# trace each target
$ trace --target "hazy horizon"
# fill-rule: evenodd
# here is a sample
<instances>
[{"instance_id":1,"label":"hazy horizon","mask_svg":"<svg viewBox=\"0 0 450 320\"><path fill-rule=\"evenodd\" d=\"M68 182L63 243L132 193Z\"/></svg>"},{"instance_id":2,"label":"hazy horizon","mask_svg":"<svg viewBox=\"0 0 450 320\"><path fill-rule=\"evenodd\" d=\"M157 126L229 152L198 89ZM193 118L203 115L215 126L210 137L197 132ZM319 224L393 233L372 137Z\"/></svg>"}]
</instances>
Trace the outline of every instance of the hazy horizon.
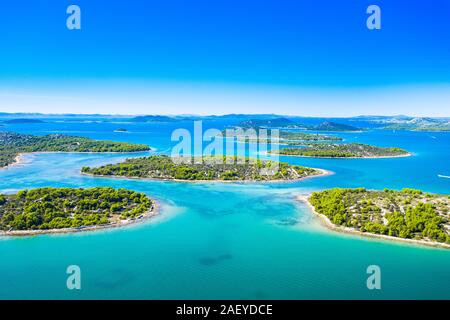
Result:
<instances>
[{"instance_id":1,"label":"hazy horizon","mask_svg":"<svg viewBox=\"0 0 450 320\"><path fill-rule=\"evenodd\" d=\"M67 114L146 115L214 115L237 114L274 114L310 117L351 117L363 115L376 115L385 116L406 115L414 117L450 117L450 85L394 86L387 87L330 89L259 85L179 83L117 80L115 81L90 81L42 82L38 85L31 83L14 83L7 86L0 83L0 112L19 113Z\"/></svg>"},{"instance_id":2,"label":"hazy horizon","mask_svg":"<svg viewBox=\"0 0 450 320\"><path fill-rule=\"evenodd\" d=\"M190 114L271 113L321 117L346 117L368 114L443 117L450 116L450 42L446 40L450 26L448 15L450 4L444 0L417 3L405 0L391 1L380 0L376 3L381 8L382 26L381 30L369 30L366 25L368 4L363 2L269 0L262 3L227 0L212 1L201 0L189 4L181 0L173 0L169 6L164 0L135 2L131 7L118 2L78 0L81 11L81 30L68 30L65 23L67 4L57 3L47 6L27 0L4 3L0 15L0 29L9 31L2 39L0 54L0 112L139 114Z\"/></svg>"}]
</instances>

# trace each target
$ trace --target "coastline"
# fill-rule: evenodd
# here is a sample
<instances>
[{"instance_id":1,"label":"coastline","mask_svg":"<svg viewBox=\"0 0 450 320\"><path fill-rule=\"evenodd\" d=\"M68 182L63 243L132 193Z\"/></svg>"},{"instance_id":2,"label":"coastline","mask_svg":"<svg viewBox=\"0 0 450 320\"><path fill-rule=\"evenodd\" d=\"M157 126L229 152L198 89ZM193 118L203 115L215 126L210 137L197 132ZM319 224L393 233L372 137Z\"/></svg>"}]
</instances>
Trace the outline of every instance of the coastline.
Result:
<instances>
[{"instance_id":1,"label":"coastline","mask_svg":"<svg viewBox=\"0 0 450 320\"><path fill-rule=\"evenodd\" d=\"M97 177L104 178L123 179L127 179L147 181L175 182L188 183L208 184L217 183L229 183L240 184L251 184L274 183L291 183L313 178L328 176L334 174L334 172L328 170L317 168L310 168L320 172L320 174L307 176L295 179L283 180L284 179L270 180L190 180L159 178L150 178L132 177L112 175L97 175L81 172L79 174L95 178Z\"/></svg>"},{"instance_id":2,"label":"coastline","mask_svg":"<svg viewBox=\"0 0 450 320\"><path fill-rule=\"evenodd\" d=\"M117 152L112 151L108 152L90 152L84 151L80 152L74 151L44 151L28 152L24 152L18 153L16 157L14 158L14 162L2 167L0 167L0 170L7 169L24 163L24 158L26 155L41 154L72 154L70 153L77 154L122 154L143 153L151 151L155 151L151 147L149 150L145 151Z\"/></svg>"},{"instance_id":3,"label":"coastline","mask_svg":"<svg viewBox=\"0 0 450 320\"><path fill-rule=\"evenodd\" d=\"M29 236L49 234L59 234L74 233L87 232L98 231L108 229L125 227L143 222L159 215L159 206L158 202L152 199L153 206L150 210L146 212L139 218L132 219L122 220L103 225L89 226L77 228L63 228L59 229L37 230L24 230L4 231L0 231L0 237L14 237Z\"/></svg>"},{"instance_id":4,"label":"coastline","mask_svg":"<svg viewBox=\"0 0 450 320\"><path fill-rule=\"evenodd\" d=\"M24 163L24 157L25 153L18 153L14 159L14 162L11 163L6 165L7 166L0 167L0 170L5 170L13 167L18 166Z\"/></svg>"},{"instance_id":5,"label":"coastline","mask_svg":"<svg viewBox=\"0 0 450 320\"><path fill-rule=\"evenodd\" d=\"M364 232L347 227L339 226L332 223L330 219L324 215L317 212L312 204L308 201L310 194L307 195L299 195L295 199L305 204L310 210L314 215L318 217L321 224L323 226L330 230L343 233L355 235L362 236L362 237L380 239L401 242L410 244L421 245L438 248L450 249L450 244L443 243L423 240L419 240L403 238L395 237L386 235L376 234Z\"/></svg>"}]
</instances>

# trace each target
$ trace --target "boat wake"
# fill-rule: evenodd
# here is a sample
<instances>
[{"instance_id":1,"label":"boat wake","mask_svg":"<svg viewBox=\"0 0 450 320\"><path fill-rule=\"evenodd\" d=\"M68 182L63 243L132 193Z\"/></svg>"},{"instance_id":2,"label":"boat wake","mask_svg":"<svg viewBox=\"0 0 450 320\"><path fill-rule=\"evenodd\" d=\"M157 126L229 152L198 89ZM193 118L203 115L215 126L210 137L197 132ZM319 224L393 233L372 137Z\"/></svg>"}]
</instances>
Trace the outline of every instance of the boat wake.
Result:
<instances>
[{"instance_id":1,"label":"boat wake","mask_svg":"<svg viewBox=\"0 0 450 320\"><path fill-rule=\"evenodd\" d=\"M450 176L449 176L438 174L438 177L443 178L450 179Z\"/></svg>"}]
</instances>

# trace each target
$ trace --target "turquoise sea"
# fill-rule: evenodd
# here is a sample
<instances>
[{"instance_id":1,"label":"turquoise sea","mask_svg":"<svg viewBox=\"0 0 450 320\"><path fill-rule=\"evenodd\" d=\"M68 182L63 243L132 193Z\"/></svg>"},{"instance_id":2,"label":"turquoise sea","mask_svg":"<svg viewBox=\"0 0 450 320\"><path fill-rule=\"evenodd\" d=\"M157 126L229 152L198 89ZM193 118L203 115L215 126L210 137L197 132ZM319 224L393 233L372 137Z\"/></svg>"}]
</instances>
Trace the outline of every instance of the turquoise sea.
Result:
<instances>
[{"instance_id":1,"label":"turquoise sea","mask_svg":"<svg viewBox=\"0 0 450 320\"><path fill-rule=\"evenodd\" d=\"M192 123L123 123L62 121L36 124L9 125L0 129L40 135L58 133L148 144L155 149L148 154L28 154L23 164L0 171L0 192L6 193L28 188L45 186L64 187L110 186L135 189L157 199L161 205L161 216L143 224L112 230L60 235L45 235L16 238L0 238L0 299L49 299L257 299L393 299L450 299L450 250L418 246L336 233L323 228L305 206L295 201L296 195L333 187L364 187L374 189L411 187L438 193L450 194L450 180L437 175L450 176L450 134L375 130L359 133L338 133L347 140L375 144L381 146L398 146L413 152L413 157L386 159L313 159L283 157L282 161L331 170L333 175L291 183L259 184L184 183L98 178L79 175L80 167L115 162L127 157L171 151L170 135L176 127L192 128ZM66 268L70 265L80 265L82 289L70 291L66 287ZM377 264L381 269L381 290L368 290L366 286L366 267ZM218 121L203 125L221 129L226 123ZM129 133L114 133L114 128L126 127Z\"/></svg>"}]
</instances>

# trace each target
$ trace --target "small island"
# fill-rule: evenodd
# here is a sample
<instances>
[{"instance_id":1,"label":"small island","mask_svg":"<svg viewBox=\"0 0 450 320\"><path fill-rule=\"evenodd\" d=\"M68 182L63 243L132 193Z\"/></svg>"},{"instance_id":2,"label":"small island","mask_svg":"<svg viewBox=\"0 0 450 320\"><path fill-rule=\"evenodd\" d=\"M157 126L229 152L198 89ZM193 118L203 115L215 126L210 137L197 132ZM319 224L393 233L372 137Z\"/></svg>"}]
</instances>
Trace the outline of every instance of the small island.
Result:
<instances>
[{"instance_id":1,"label":"small island","mask_svg":"<svg viewBox=\"0 0 450 320\"><path fill-rule=\"evenodd\" d=\"M305 126L293 120L283 117L275 117L277 118L254 119L250 119L244 120L238 123L236 127L245 128L300 128L304 130Z\"/></svg>"},{"instance_id":2,"label":"small island","mask_svg":"<svg viewBox=\"0 0 450 320\"><path fill-rule=\"evenodd\" d=\"M255 119L248 119L240 122L234 127L239 128L251 128L255 129L260 128L268 128L291 129L298 129L314 131L325 131L348 132L353 132L362 131L362 129L349 125L334 122L330 121L325 121L315 125L301 123L296 120L284 117L279 117L275 118Z\"/></svg>"},{"instance_id":3,"label":"small island","mask_svg":"<svg viewBox=\"0 0 450 320\"><path fill-rule=\"evenodd\" d=\"M362 188L352 189L336 188L319 192L315 192L309 197L302 197L298 199L308 203L316 214L322 217L327 225L335 230L347 232L355 232L360 234L377 236L392 239L402 239L419 243L443 246L450 248L450 196L426 193L419 190L409 189L398 191L386 189L382 191L368 190Z\"/></svg>"},{"instance_id":4,"label":"small island","mask_svg":"<svg viewBox=\"0 0 450 320\"><path fill-rule=\"evenodd\" d=\"M143 123L147 122L156 123L162 122L163 123L168 123L180 121L175 117L166 116L156 115L145 115L143 116L136 116L129 120L132 122L139 122Z\"/></svg>"},{"instance_id":5,"label":"small island","mask_svg":"<svg viewBox=\"0 0 450 320\"><path fill-rule=\"evenodd\" d=\"M22 235L46 233L71 232L96 229L109 227L120 226L142 220L155 214L155 203L143 193L122 189L115 189L110 187L84 188L39 188L28 190L23 190L13 195L0 195L0 235Z\"/></svg>"},{"instance_id":6,"label":"small island","mask_svg":"<svg viewBox=\"0 0 450 320\"><path fill-rule=\"evenodd\" d=\"M59 134L55 134L43 136L37 136L7 132L0 132L0 167L4 167L16 162L21 153L44 152L129 152L133 152L146 151L151 150L149 146L141 144L134 144L122 142L104 141L98 141L83 137L68 136Z\"/></svg>"},{"instance_id":7,"label":"small island","mask_svg":"<svg viewBox=\"0 0 450 320\"><path fill-rule=\"evenodd\" d=\"M355 132L362 131L362 129L349 125L333 122L329 121L325 121L317 125L310 127L309 130L324 131L330 131L349 132Z\"/></svg>"},{"instance_id":8,"label":"small island","mask_svg":"<svg viewBox=\"0 0 450 320\"><path fill-rule=\"evenodd\" d=\"M117 164L111 164L95 168L85 167L82 168L82 173L98 176L106 176L168 180L195 181L280 181L297 180L309 177L327 174L325 170L314 169L296 165L290 165L286 163L247 158L241 158L229 156L218 157L206 157L200 158L195 157L174 159L168 156L162 155L155 155L155 156L126 159L125 161Z\"/></svg>"},{"instance_id":9,"label":"small island","mask_svg":"<svg viewBox=\"0 0 450 320\"><path fill-rule=\"evenodd\" d=\"M269 151L271 153L289 156L311 157L322 158L376 158L399 157L410 156L411 154L405 150L395 147L380 147L357 143L339 144L333 144L317 143L315 144L309 144L304 147L294 148L284 148L279 150Z\"/></svg>"},{"instance_id":10,"label":"small island","mask_svg":"<svg viewBox=\"0 0 450 320\"><path fill-rule=\"evenodd\" d=\"M38 119L28 118L19 118L15 119L5 120L4 123L11 124L33 124L44 123L44 121Z\"/></svg>"},{"instance_id":11,"label":"small island","mask_svg":"<svg viewBox=\"0 0 450 320\"><path fill-rule=\"evenodd\" d=\"M307 142L314 141L314 142L329 141L341 141L342 138L332 135L316 134L294 131L290 131L280 130L277 137L272 137L272 133L269 129L264 136L259 133L262 128L253 129L255 130L252 132L247 129L243 128L237 128L230 130L222 130L221 136L227 138L236 138L240 142L245 142L249 143L253 142L260 143L281 144L290 145L303 145Z\"/></svg>"}]
</instances>

